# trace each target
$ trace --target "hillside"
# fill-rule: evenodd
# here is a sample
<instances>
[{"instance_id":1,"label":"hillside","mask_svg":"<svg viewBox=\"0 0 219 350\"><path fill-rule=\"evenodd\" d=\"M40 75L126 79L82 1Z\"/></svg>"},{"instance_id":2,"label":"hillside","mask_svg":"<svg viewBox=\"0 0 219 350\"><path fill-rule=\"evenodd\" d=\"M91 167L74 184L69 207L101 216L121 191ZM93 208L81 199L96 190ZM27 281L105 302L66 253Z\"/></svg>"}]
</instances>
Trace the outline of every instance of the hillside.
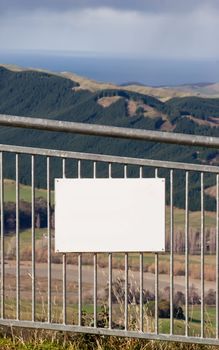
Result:
<instances>
[{"instance_id":1,"label":"hillside","mask_svg":"<svg viewBox=\"0 0 219 350\"><path fill-rule=\"evenodd\" d=\"M219 98L219 83L213 83L185 84L177 86L166 86L154 87L141 84L135 82L131 82L118 86L114 84L110 83L96 81L88 78L87 77L83 77L71 72L65 72L55 73L53 72L52 74L70 79L79 84L79 89L88 90L94 92L99 90L108 89L121 89L147 95L151 95L155 97L164 102L172 98L177 97L183 97L196 96L206 98ZM25 68L13 65L1 65L4 67L12 71L16 72L20 72L26 70L31 70L31 68ZM36 71L41 72L43 71L51 74L51 72L45 70L39 69L33 69Z\"/></svg>"},{"instance_id":2,"label":"hillside","mask_svg":"<svg viewBox=\"0 0 219 350\"><path fill-rule=\"evenodd\" d=\"M9 69L0 66L0 113L43 118L128 127L132 128L170 131L204 135L218 136L219 106L219 99L203 98L190 96L181 98L177 97L164 102L151 95L130 91L121 87L116 87L109 84L95 89L86 88L78 78L74 80L72 75L70 79L61 74L55 74L35 70ZM1 127L0 132L1 143L70 150L111 154L127 156L183 161L187 162L218 163L218 154L215 150L207 152L203 150L189 147L182 147L171 145L162 145L138 141L122 140L75 135L67 135L45 132L10 129ZM176 187L174 204L180 207L184 206L184 180L182 172L174 178ZM194 199L192 209L199 209L197 177L193 173L190 189L190 194ZM42 176L46 162L39 158L37 165L36 174L38 188L45 186L45 180ZM8 157L7 167L4 174L8 178L14 178L14 164L12 156ZM21 181L29 184L30 174L21 167ZM206 194L206 205L209 210L214 208L214 199ZM83 176L91 176L91 166L85 161ZM118 166L113 168L113 176L122 176L122 168ZM205 176L206 186L213 186L215 179ZM61 164L56 163L56 173L52 176L60 176L61 170ZM129 167L129 176L137 176L137 169ZM100 166L98 176L106 176L106 169ZM69 175L73 175L74 168L69 164L68 169ZM146 176L151 176L152 172L148 170ZM28 159L24 157L25 165ZM164 171L161 175L166 176Z\"/></svg>"}]
</instances>

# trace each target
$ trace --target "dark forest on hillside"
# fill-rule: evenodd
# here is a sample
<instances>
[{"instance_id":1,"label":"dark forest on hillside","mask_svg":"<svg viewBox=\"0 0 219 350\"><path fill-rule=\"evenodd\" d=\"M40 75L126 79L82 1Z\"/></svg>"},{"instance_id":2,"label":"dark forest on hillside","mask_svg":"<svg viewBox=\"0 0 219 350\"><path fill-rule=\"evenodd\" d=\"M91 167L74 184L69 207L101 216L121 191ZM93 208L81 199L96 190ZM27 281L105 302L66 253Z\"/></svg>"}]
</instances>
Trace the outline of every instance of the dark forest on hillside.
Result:
<instances>
[{"instance_id":1,"label":"dark forest on hillside","mask_svg":"<svg viewBox=\"0 0 219 350\"><path fill-rule=\"evenodd\" d=\"M163 130L163 125L168 122L174 132L203 135L218 136L218 127L207 124L199 125L198 120L209 121L212 117L219 118L219 99L200 98L196 97L174 98L164 103L153 97L133 92L129 92L122 89L102 90L95 92L79 89L79 84L63 77L56 75L34 71L13 72L0 66L0 113L4 114L45 118L78 122L117 126L140 129L157 130ZM1 127L0 132L1 144L8 144L76 151L107 154L140 158L149 158L184 162L207 163L217 164L218 151L214 150L207 150L175 145L162 145L150 142L123 140L91 136L69 135L61 133L43 132ZM189 193L191 200L191 210L200 210L200 174L191 173ZM185 177L183 172L176 172L175 180L174 203L177 207L183 207L185 199ZM37 187L46 187L45 171L46 167L45 159L37 157L36 175ZM30 184L30 172L26 170L30 163L30 157L24 155L21 160L26 166L20 166L20 181L25 184ZM14 156L6 154L4 176L8 178L14 178ZM52 159L53 170L51 178L61 176L61 162L56 159ZM121 97L107 107L101 106L98 102L102 97ZM83 162L83 177L92 176L92 168L90 162ZM215 200L205 194L205 203L206 209L215 210ZM215 176L205 175L205 188L215 184ZM134 113L130 115L128 105L130 101L134 101L139 106ZM98 176L103 177L107 176L105 165L98 164ZM136 177L140 170L135 167L129 167L127 176ZM112 172L114 177L122 176L122 167L115 165ZM141 106L145 106L153 110L153 118L149 116ZM67 165L67 173L74 177L72 165L70 161ZM161 170L159 176L167 177L167 188L169 183L169 175L167 171ZM144 176L154 176L152 169L144 169ZM188 118L189 115L196 119Z\"/></svg>"}]
</instances>

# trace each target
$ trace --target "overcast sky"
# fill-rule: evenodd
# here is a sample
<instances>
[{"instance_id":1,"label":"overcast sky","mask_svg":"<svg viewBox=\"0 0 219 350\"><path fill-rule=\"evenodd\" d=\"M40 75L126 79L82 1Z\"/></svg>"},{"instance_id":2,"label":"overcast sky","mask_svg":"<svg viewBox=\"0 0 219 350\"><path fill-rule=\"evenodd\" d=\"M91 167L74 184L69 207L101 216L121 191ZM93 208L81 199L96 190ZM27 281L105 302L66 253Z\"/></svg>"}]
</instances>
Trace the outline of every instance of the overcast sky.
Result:
<instances>
[{"instance_id":1,"label":"overcast sky","mask_svg":"<svg viewBox=\"0 0 219 350\"><path fill-rule=\"evenodd\" d=\"M0 0L0 50L12 49L19 50L49 50L81 52L85 54L91 52L98 55L120 56L139 57L194 59L219 58L219 0Z\"/></svg>"}]
</instances>

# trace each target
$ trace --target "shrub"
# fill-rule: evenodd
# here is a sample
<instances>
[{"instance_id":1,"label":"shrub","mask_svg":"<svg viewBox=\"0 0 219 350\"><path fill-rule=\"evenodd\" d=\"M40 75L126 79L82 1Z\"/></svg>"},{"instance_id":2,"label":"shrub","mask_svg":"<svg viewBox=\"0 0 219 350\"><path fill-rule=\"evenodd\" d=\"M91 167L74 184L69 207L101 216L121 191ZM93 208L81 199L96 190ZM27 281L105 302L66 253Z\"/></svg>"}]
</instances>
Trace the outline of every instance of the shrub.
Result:
<instances>
[{"instance_id":1,"label":"shrub","mask_svg":"<svg viewBox=\"0 0 219 350\"><path fill-rule=\"evenodd\" d=\"M209 289L206 295L204 300L205 302L205 304L210 305L215 305L216 303L216 291L212 289Z\"/></svg>"},{"instance_id":2,"label":"shrub","mask_svg":"<svg viewBox=\"0 0 219 350\"><path fill-rule=\"evenodd\" d=\"M201 302L200 297L197 291L197 288L196 288L192 285L190 289L189 290L189 304L195 305L196 304L200 304Z\"/></svg>"},{"instance_id":3,"label":"shrub","mask_svg":"<svg viewBox=\"0 0 219 350\"><path fill-rule=\"evenodd\" d=\"M177 291L174 296L174 304L177 305L184 305L185 303L185 296L183 292L179 291Z\"/></svg>"},{"instance_id":4,"label":"shrub","mask_svg":"<svg viewBox=\"0 0 219 350\"><path fill-rule=\"evenodd\" d=\"M170 304L168 301L164 300L163 300L159 302L158 307L158 314L159 318L170 318ZM177 319L184 320L185 318L182 307L178 306L174 304L173 307L173 317ZM148 309L148 315L154 317L155 315L155 303L154 301L150 301L147 305Z\"/></svg>"},{"instance_id":5,"label":"shrub","mask_svg":"<svg viewBox=\"0 0 219 350\"><path fill-rule=\"evenodd\" d=\"M124 302L125 296L125 280L121 278L117 278L112 284L112 302L121 304ZM128 303L131 304L140 304L140 292L139 288L136 288L136 286L128 284ZM142 299L144 304L148 303L147 302L155 300L155 298L154 293L148 290L143 289L142 294ZM108 299L109 294L109 290L108 285L105 289L105 299Z\"/></svg>"}]
</instances>

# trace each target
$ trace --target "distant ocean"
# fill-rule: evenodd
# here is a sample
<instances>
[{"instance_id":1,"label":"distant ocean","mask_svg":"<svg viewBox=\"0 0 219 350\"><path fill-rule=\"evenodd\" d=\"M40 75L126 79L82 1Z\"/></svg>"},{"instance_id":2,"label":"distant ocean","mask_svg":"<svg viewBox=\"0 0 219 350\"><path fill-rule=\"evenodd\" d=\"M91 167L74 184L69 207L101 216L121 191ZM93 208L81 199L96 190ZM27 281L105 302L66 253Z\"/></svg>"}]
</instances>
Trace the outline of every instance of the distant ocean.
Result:
<instances>
[{"instance_id":1,"label":"distant ocean","mask_svg":"<svg viewBox=\"0 0 219 350\"><path fill-rule=\"evenodd\" d=\"M95 57L94 55L88 56L78 54L76 55L70 54L30 52L0 52L0 63L19 65L24 67L41 68L47 69L53 71L70 71L82 76L85 76L92 79L105 82L110 82L118 84L133 82L137 82L142 84L154 86L187 84L211 82L219 82L219 60L201 60L197 61L185 60L171 60L143 59Z\"/></svg>"}]
</instances>

